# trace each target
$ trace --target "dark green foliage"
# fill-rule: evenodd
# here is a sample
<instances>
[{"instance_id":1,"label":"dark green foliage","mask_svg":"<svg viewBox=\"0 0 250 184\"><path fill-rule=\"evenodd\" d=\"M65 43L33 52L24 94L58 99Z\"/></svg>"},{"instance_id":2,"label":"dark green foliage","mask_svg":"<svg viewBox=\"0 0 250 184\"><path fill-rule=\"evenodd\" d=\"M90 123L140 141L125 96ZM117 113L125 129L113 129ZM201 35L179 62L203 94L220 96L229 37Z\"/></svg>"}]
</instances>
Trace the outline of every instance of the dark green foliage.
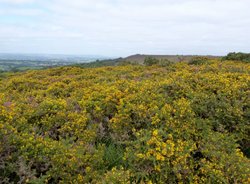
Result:
<instances>
[{"instance_id":1,"label":"dark green foliage","mask_svg":"<svg viewBox=\"0 0 250 184\"><path fill-rule=\"evenodd\" d=\"M236 53L237 52L232 52L230 53L226 56L221 59L224 60L233 60L246 62L250 62L250 53L244 53L240 52Z\"/></svg>"},{"instance_id":2,"label":"dark green foliage","mask_svg":"<svg viewBox=\"0 0 250 184\"><path fill-rule=\"evenodd\" d=\"M105 148L104 154L103 158L106 169L110 170L111 169L115 167L119 167L123 165L124 163L123 158L124 154L124 150L121 145L117 145L113 143L106 145Z\"/></svg>"},{"instance_id":3,"label":"dark green foliage","mask_svg":"<svg viewBox=\"0 0 250 184\"><path fill-rule=\"evenodd\" d=\"M94 62L84 63L73 65L76 66L83 68L94 68L99 67L110 66L114 66L119 65L122 60L122 58L119 58L115 59L101 60L97 60Z\"/></svg>"},{"instance_id":4,"label":"dark green foliage","mask_svg":"<svg viewBox=\"0 0 250 184\"><path fill-rule=\"evenodd\" d=\"M168 66L174 63L172 62L167 59L157 59L153 57L146 57L143 64L147 66L157 65L160 66Z\"/></svg>"},{"instance_id":5,"label":"dark green foliage","mask_svg":"<svg viewBox=\"0 0 250 184\"><path fill-rule=\"evenodd\" d=\"M194 65L199 65L208 63L209 59L206 57L201 57L200 56L192 58L190 62L189 63L189 64Z\"/></svg>"},{"instance_id":6,"label":"dark green foliage","mask_svg":"<svg viewBox=\"0 0 250 184\"><path fill-rule=\"evenodd\" d=\"M154 65L159 64L159 60L155 58L151 57L146 57L144 61L144 65L149 66L150 66Z\"/></svg>"}]
</instances>

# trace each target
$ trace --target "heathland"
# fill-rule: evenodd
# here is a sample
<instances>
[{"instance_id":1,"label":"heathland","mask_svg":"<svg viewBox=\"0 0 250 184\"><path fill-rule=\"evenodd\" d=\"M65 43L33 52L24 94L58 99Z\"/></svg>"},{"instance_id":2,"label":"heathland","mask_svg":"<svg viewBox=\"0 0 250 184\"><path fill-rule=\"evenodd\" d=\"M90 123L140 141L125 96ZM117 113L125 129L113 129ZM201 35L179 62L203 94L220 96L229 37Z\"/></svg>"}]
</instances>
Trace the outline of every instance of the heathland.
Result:
<instances>
[{"instance_id":1,"label":"heathland","mask_svg":"<svg viewBox=\"0 0 250 184\"><path fill-rule=\"evenodd\" d=\"M146 58L143 66L129 61L112 66L85 68L80 65L4 74L0 80L0 182L5 183L150 183L250 183L250 91L250 64L246 61L230 61L231 57L222 59L218 58L196 58L188 62L182 62L174 63L170 61Z\"/></svg>"}]
</instances>

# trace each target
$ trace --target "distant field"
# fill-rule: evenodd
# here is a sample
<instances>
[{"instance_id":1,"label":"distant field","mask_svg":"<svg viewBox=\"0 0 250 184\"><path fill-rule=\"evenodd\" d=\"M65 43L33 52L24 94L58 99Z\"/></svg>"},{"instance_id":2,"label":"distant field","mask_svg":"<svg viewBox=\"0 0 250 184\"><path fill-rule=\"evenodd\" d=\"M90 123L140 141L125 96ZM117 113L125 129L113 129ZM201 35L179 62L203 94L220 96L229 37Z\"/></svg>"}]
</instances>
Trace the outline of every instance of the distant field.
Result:
<instances>
[{"instance_id":1,"label":"distant field","mask_svg":"<svg viewBox=\"0 0 250 184\"><path fill-rule=\"evenodd\" d=\"M96 61L98 59L105 59L104 57L100 56L84 56L64 55L53 55L25 54L1 54L0 52L0 71L22 71L32 69L40 69L58 66L62 66L75 64L80 63L84 63Z\"/></svg>"},{"instance_id":2,"label":"distant field","mask_svg":"<svg viewBox=\"0 0 250 184\"><path fill-rule=\"evenodd\" d=\"M0 60L0 71L21 71L33 69L40 69L52 67L59 66L64 66L73 64L71 62L55 61L48 61L30 60Z\"/></svg>"}]
</instances>

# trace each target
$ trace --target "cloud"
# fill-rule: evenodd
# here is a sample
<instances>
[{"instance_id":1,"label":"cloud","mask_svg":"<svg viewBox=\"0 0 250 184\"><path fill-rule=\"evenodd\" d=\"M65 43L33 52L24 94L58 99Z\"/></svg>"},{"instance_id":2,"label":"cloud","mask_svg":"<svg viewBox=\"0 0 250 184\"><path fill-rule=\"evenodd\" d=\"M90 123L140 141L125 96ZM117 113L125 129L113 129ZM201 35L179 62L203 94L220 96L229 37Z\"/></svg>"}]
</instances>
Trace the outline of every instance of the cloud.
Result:
<instances>
[{"instance_id":1,"label":"cloud","mask_svg":"<svg viewBox=\"0 0 250 184\"><path fill-rule=\"evenodd\" d=\"M250 1L244 0L156 0L88 0L42 0L44 1L36 0L6 0L4 4L6 8L0 8L0 38L2 41L0 44L0 51L12 52L16 52L17 48L13 42L9 43L7 48L3 43L7 43L9 39L22 41L23 46L18 49L22 52L29 52L29 44L36 48L37 52L58 52L63 53L67 52L71 54L77 53L84 54L125 55L136 53L175 54L224 54L229 51L237 50L246 51L249 49L250 39L249 30L250 32L250 12L247 10L250 5ZM3 1L0 0L0 6Z\"/></svg>"},{"instance_id":2,"label":"cloud","mask_svg":"<svg viewBox=\"0 0 250 184\"><path fill-rule=\"evenodd\" d=\"M35 0L0 0L0 3L16 4L30 3L35 2Z\"/></svg>"}]
</instances>

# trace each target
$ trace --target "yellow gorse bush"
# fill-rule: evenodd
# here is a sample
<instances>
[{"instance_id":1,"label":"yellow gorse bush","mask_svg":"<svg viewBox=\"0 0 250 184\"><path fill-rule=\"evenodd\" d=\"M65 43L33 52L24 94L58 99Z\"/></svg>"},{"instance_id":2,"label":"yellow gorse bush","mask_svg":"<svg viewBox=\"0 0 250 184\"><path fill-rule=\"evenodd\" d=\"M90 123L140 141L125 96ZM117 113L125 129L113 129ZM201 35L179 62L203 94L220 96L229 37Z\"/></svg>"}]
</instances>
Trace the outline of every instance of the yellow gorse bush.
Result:
<instances>
[{"instance_id":1,"label":"yellow gorse bush","mask_svg":"<svg viewBox=\"0 0 250 184\"><path fill-rule=\"evenodd\" d=\"M186 63L171 64L165 67L157 66L145 66L133 65L84 69L77 67L63 67L37 71L29 71L11 75L0 80L0 180L4 182L43 183L250 183L250 172L249 149L250 141L250 64L237 62L224 62L212 60L200 65L190 65Z\"/></svg>"}]
</instances>

